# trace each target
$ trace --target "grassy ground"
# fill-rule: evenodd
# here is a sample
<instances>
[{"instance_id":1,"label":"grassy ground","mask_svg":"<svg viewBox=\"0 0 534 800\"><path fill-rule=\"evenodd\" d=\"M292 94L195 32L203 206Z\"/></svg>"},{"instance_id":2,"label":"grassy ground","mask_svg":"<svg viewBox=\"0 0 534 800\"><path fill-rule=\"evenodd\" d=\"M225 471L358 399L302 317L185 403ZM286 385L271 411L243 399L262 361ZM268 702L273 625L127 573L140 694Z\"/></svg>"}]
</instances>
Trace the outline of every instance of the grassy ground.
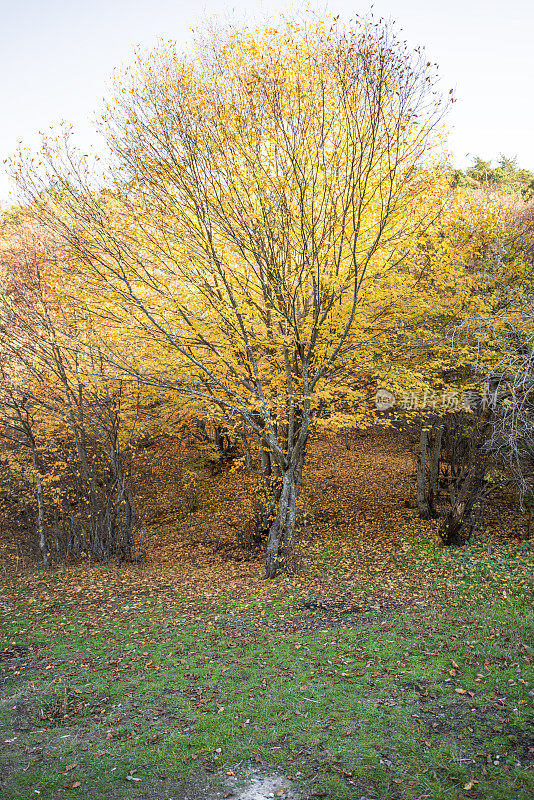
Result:
<instances>
[{"instance_id":1,"label":"grassy ground","mask_svg":"<svg viewBox=\"0 0 534 800\"><path fill-rule=\"evenodd\" d=\"M432 533L398 502L405 489L398 483L374 510L344 502L342 519L330 519L340 499L321 505L321 529L297 559L299 571L267 584L261 577L261 560L230 561L209 543L212 527L196 541L197 530L210 521L203 508L181 525L155 533L152 562L120 569L79 565L47 572L37 569L6 579L0 612L0 787L4 798L234 798L274 797L373 800L484 798L517 800L534 796L532 716L532 616L528 579L528 544L480 538L466 549L447 552L436 548ZM304 536L312 537L313 504L309 503L311 519ZM369 466L361 454L359 468L368 476Z\"/></svg>"}]
</instances>

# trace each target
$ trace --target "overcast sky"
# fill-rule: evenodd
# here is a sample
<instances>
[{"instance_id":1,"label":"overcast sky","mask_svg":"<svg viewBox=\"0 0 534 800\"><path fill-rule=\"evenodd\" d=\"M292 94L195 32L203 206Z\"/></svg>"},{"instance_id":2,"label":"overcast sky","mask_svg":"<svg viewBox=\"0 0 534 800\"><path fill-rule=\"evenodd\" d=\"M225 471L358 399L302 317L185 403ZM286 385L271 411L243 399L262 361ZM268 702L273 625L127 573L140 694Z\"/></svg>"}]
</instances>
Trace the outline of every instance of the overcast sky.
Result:
<instances>
[{"instance_id":1,"label":"overcast sky","mask_svg":"<svg viewBox=\"0 0 534 800\"><path fill-rule=\"evenodd\" d=\"M0 164L15 151L19 141L33 148L39 143L39 133L65 120L74 124L78 142L85 148L95 145L97 138L93 124L108 90L114 70L130 62L134 47L149 48L162 39L172 39L185 46L191 37L191 28L212 17L226 18L233 13L252 21L304 6L282 0L201 0L197 3L183 0L0 0ZM397 21L410 45L425 46L429 59L439 63L443 89L454 88L457 101L449 115L450 145L456 163L465 167L475 154L494 161L501 152L517 159L519 164L534 171L534 45L534 0L375 0L373 14ZM312 0L310 7L351 19L355 13L366 14L371 4L336 0L325 3ZM0 176L0 202L4 205L14 202L4 170Z\"/></svg>"}]
</instances>

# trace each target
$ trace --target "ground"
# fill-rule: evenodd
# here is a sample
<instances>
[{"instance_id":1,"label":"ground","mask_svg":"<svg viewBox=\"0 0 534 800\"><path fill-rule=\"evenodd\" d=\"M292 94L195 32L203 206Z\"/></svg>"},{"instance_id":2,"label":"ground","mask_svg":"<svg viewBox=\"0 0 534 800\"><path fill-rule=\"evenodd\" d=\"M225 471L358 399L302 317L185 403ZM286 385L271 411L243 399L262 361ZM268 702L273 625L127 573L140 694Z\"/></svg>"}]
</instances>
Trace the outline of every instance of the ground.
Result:
<instances>
[{"instance_id":1,"label":"ground","mask_svg":"<svg viewBox=\"0 0 534 800\"><path fill-rule=\"evenodd\" d=\"M451 552L437 546L435 523L420 522L413 506L413 461L408 438L374 431L352 438L348 451L343 440L319 440L312 445L306 471L303 524L286 572L273 582L263 580L261 553L247 554L235 546L235 529L225 523L241 517L248 478L226 469L205 477L206 490L196 511L185 510L174 523L146 531L146 559L127 566L75 564L46 571L29 563L15 571L6 548L0 614L0 790L3 797L176 799L224 798L255 800L268 797L373 800L480 798L518 800L533 797L532 668L533 650L529 543L510 534L522 534L521 520L505 506L487 522L470 546Z\"/></svg>"}]
</instances>

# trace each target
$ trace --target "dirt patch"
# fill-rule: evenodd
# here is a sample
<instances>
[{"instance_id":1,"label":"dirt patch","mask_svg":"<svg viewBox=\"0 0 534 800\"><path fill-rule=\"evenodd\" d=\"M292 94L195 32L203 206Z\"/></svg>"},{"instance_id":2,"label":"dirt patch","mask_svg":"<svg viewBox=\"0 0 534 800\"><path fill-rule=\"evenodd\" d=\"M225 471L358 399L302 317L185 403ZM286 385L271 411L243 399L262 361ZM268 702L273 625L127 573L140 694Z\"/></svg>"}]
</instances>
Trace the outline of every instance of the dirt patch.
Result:
<instances>
[{"instance_id":1,"label":"dirt patch","mask_svg":"<svg viewBox=\"0 0 534 800\"><path fill-rule=\"evenodd\" d=\"M514 725L504 726L502 735L506 737L515 750L519 755L523 764L534 765L534 733L528 732Z\"/></svg>"},{"instance_id":2,"label":"dirt patch","mask_svg":"<svg viewBox=\"0 0 534 800\"><path fill-rule=\"evenodd\" d=\"M10 660L16 658L22 658L26 657L34 652L35 648L28 646L13 645L3 650L0 650L0 663L4 661Z\"/></svg>"},{"instance_id":3,"label":"dirt patch","mask_svg":"<svg viewBox=\"0 0 534 800\"><path fill-rule=\"evenodd\" d=\"M295 631L322 630L329 630L350 627L354 627L366 622L372 622L382 618L385 614L403 605L400 601L392 597L374 597L369 599L364 599L356 603L344 600L310 600L301 604L299 608L313 613L293 615L288 621L287 625Z\"/></svg>"},{"instance_id":4,"label":"dirt patch","mask_svg":"<svg viewBox=\"0 0 534 800\"><path fill-rule=\"evenodd\" d=\"M488 740L494 739L500 742L505 740L507 749L516 755L525 766L534 763L534 734L512 723L504 721L490 708L478 707L460 702L454 702L447 705L434 706L431 710L427 709L420 711L420 716L425 723L429 735L450 735L456 738L461 736L471 740L475 744L480 741L487 744ZM496 749L502 749L501 744L495 744Z\"/></svg>"},{"instance_id":5,"label":"dirt patch","mask_svg":"<svg viewBox=\"0 0 534 800\"><path fill-rule=\"evenodd\" d=\"M421 716L427 725L429 733L440 734L451 734L456 736L472 729L480 728L490 730L498 724L498 719L488 708L478 707L460 701L444 705L433 704L432 708L421 712Z\"/></svg>"},{"instance_id":6,"label":"dirt patch","mask_svg":"<svg viewBox=\"0 0 534 800\"><path fill-rule=\"evenodd\" d=\"M379 613L375 612L367 613L363 612L352 612L341 617L340 615L324 614L295 615L283 626L290 632L305 632L317 630L335 630L358 626L367 622L374 622L382 617Z\"/></svg>"},{"instance_id":7,"label":"dirt patch","mask_svg":"<svg viewBox=\"0 0 534 800\"><path fill-rule=\"evenodd\" d=\"M296 609L304 613L294 613L278 617L275 612L269 616L255 616L248 614L221 614L217 616L217 623L223 628L232 632L243 631L254 633L258 628L287 633L306 632L316 630L334 630L359 626L366 623L371 623L381 619L386 615L403 606L403 602L391 597L382 597L362 600L358 603L349 602L342 600L309 600L297 605Z\"/></svg>"},{"instance_id":8,"label":"dirt patch","mask_svg":"<svg viewBox=\"0 0 534 800\"><path fill-rule=\"evenodd\" d=\"M244 788L230 788L232 800L272 800L272 798L279 798L282 800L297 800L298 796L291 787L290 781L284 776L279 774L274 773L266 776L254 776Z\"/></svg>"},{"instance_id":9,"label":"dirt patch","mask_svg":"<svg viewBox=\"0 0 534 800\"><path fill-rule=\"evenodd\" d=\"M66 691L63 697L55 699L44 706L39 713L39 721L47 723L49 727L70 724L70 720L74 717L84 712L84 707L87 703L85 696L78 694L67 694Z\"/></svg>"}]
</instances>

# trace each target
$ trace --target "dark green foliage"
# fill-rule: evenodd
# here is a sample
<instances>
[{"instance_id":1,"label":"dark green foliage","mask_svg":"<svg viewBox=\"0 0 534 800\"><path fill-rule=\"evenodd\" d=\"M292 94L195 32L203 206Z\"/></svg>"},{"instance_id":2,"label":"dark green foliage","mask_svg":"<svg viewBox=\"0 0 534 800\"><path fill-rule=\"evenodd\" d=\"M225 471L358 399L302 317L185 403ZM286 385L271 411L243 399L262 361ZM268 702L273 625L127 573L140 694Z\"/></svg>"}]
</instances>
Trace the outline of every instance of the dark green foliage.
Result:
<instances>
[{"instance_id":1,"label":"dark green foliage","mask_svg":"<svg viewBox=\"0 0 534 800\"><path fill-rule=\"evenodd\" d=\"M492 167L492 163L477 156L474 160L473 165L465 171L458 169L451 169L451 186L456 187L466 187L473 188L496 187L502 190L514 193L526 200L534 198L534 172L518 167L516 159L505 156L501 154L496 165Z\"/></svg>"}]
</instances>

